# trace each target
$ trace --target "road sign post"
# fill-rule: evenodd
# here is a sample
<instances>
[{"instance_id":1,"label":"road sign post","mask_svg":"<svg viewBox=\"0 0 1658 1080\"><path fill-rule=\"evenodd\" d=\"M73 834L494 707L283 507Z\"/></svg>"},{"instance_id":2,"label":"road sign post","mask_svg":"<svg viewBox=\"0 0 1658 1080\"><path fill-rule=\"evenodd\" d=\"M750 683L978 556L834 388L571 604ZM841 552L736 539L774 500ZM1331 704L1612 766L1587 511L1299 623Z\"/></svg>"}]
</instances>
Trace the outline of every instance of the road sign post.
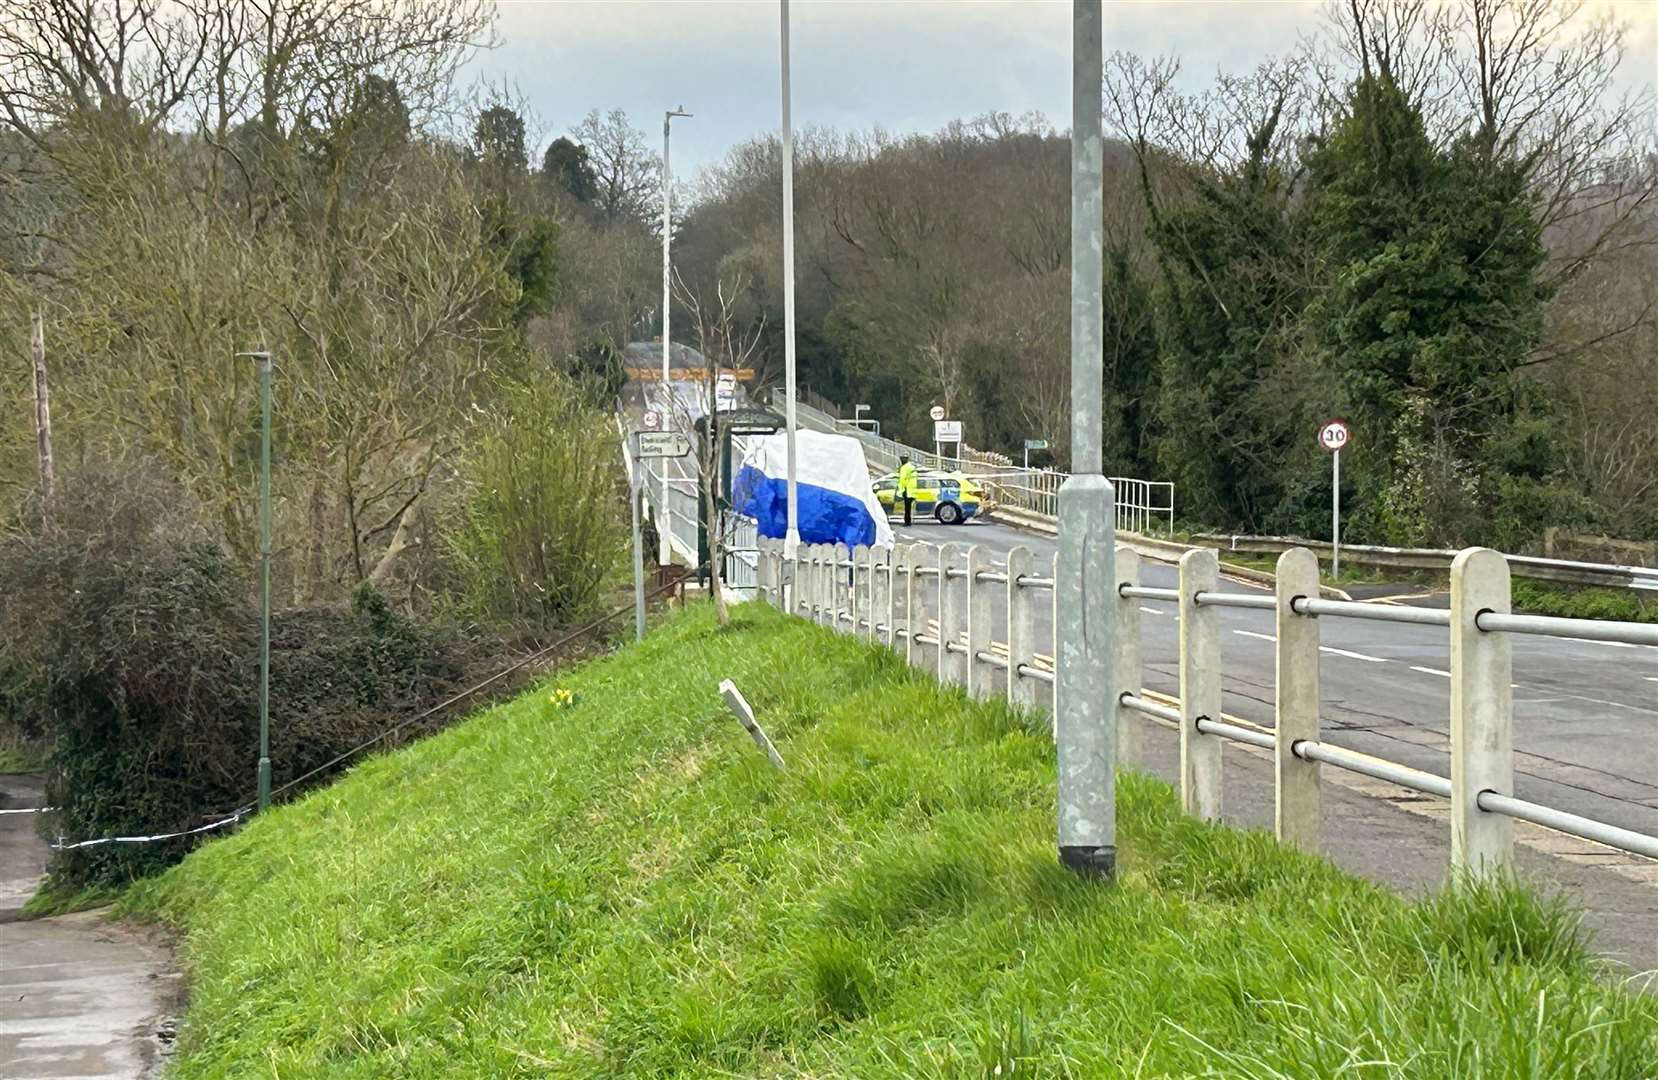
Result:
<instances>
[{"instance_id":1,"label":"road sign post","mask_svg":"<svg viewBox=\"0 0 1658 1080\"><path fill-rule=\"evenodd\" d=\"M1336 418L1325 423L1320 429L1318 438L1321 446L1332 453L1332 578L1339 578L1340 518L1340 452L1351 436L1346 423Z\"/></svg>"},{"instance_id":2,"label":"road sign post","mask_svg":"<svg viewBox=\"0 0 1658 1080\"><path fill-rule=\"evenodd\" d=\"M645 593L644 588L641 506L644 489L644 461L648 458L685 457L691 450L690 435L680 431L639 430L634 432L630 441L633 463L630 491L634 573L636 640L642 641L645 633ZM660 510L659 524L664 552L669 550L669 538L672 526L669 504L667 471L664 467L662 481L663 500ZM653 428L660 419L654 412L646 412L644 419L645 429Z\"/></svg>"},{"instance_id":3,"label":"road sign post","mask_svg":"<svg viewBox=\"0 0 1658 1080\"><path fill-rule=\"evenodd\" d=\"M640 431L635 433L637 442L637 455L641 458L672 457L683 457L690 453L691 443L689 434L681 431Z\"/></svg>"},{"instance_id":4,"label":"road sign post","mask_svg":"<svg viewBox=\"0 0 1658 1080\"><path fill-rule=\"evenodd\" d=\"M1029 455L1031 450L1046 450L1049 442L1045 439L1026 439L1024 442L1024 456L1023 467L1027 472L1029 469Z\"/></svg>"}]
</instances>

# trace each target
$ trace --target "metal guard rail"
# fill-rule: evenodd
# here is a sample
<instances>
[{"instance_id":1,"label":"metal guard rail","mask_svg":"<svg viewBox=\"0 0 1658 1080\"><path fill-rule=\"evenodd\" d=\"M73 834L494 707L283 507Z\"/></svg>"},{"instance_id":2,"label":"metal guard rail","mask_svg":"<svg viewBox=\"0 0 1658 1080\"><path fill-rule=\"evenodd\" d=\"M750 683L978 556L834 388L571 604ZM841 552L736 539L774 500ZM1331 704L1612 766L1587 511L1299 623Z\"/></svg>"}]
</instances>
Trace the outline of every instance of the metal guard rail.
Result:
<instances>
[{"instance_id":1,"label":"metal guard rail","mask_svg":"<svg viewBox=\"0 0 1658 1080\"><path fill-rule=\"evenodd\" d=\"M1028 548L1009 551L1005 562L991 563L965 544L941 552L928 545L903 545L901 556L860 549L849 557L828 547L803 548L794 567L800 578L784 576L778 545L768 540L761 551L766 570L760 594L782 603L785 582L796 582L798 607L820 622L876 637L905 651L921 645L933 648L925 658L908 651L912 664L937 665L940 678L966 682L970 695L985 696L989 670L1014 673L1006 682L1009 697L1030 705L1028 682L1056 683L1052 662L1030 641L1030 588L1053 588L1055 578L1027 573L1033 562ZM1460 615L1450 610L1328 600L1316 596L1316 572L1306 576L1307 553L1297 555L1302 567L1280 565L1280 580L1296 580L1308 591L1281 604L1275 595L1215 591L1216 562L1195 569L1178 590L1137 585L1133 551L1120 548L1117 605L1118 633L1139 635L1140 617L1135 600L1176 601L1193 624L1192 638L1218 633L1213 615L1198 616L1199 609L1226 607L1279 611L1278 648L1319 649L1317 632L1289 634L1287 619L1322 615L1445 627L1464 636L1463 655L1489 634L1521 633L1658 647L1658 627L1631 623L1518 615L1474 606L1473 595L1497 600L1487 585L1465 585ZM1221 739L1245 744L1303 762L1336 768L1444 799L1453 798L1448 778L1332 744L1321 739L1316 715L1309 729L1297 715L1278 715L1278 732L1218 718L1219 671L1199 666L1193 692L1209 711L1185 722L1182 709L1151 701L1137 692L1122 692L1115 703L1118 714L1135 713L1180 731L1183 753L1199 753L1199 737L1217 753ZM1658 837L1557 809L1487 788L1463 806L1452 800L1452 816L1464 830L1485 833L1482 843L1492 843L1491 826L1478 824L1487 814L1513 818L1658 860ZM1001 586L987 595L1007 604L1010 630L1018 609L1025 628L1005 642L991 641L978 622L986 594L976 591L982 585ZM1204 770L1209 794L1188 794L1183 777L1182 800L1189 812L1212 817L1219 813L1219 770ZM936 580L937 618L929 616L917 582ZM1452 754L1484 754L1483 736L1452 745ZM1196 652L1188 653L1183 631L1180 663L1183 686ZM1286 724L1304 734L1285 747L1278 744ZM1464 669L1464 679L1479 680L1490 665L1481 663ZM1508 725L1499 738L1511 739L1512 715L1478 722ZM1317 784L1315 771L1292 782ZM1478 557L1489 570L1492 551ZM910 629L903 616L920 621ZM1502 848L1498 861L1512 857Z\"/></svg>"},{"instance_id":2,"label":"metal guard rail","mask_svg":"<svg viewBox=\"0 0 1658 1080\"><path fill-rule=\"evenodd\" d=\"M1480 810L1497 813L1617 848L1626 850L1658 860L1658 838L1485 789L1475 797Z\"/></svg>"}]
</instances>

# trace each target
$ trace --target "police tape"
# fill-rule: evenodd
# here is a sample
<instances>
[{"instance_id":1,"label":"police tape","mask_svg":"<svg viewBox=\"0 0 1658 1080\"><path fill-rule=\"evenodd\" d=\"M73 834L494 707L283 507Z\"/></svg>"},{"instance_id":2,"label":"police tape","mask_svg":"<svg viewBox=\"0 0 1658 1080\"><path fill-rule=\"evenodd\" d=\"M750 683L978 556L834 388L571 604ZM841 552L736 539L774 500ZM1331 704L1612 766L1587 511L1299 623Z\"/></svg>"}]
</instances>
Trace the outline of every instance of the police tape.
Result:
<instances>
[{"instance_id":1,"label":"police tape","mask_svg":"<svg viewBox=\"0 0 1658 1080\"><path fill-rule=\"evenodd\" d=\"M248 804L227 817L193 829L150 835L105 837L65 844L61 840L48 846L55 851L65 851L107 844L133 844L154 842L194 835L218 829L239 821L253 811L254 807Z\"/></svg>"}]
</instances>

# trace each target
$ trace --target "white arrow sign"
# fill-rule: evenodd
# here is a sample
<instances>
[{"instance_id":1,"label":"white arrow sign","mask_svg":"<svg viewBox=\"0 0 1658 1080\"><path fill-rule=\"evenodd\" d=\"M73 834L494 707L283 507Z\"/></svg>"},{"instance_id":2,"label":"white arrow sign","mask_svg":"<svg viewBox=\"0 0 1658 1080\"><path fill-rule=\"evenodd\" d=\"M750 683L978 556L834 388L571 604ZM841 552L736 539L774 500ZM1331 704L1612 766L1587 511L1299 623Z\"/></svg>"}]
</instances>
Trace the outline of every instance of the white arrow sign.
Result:
<instances>
[{"instance_id":1,"label":"white arrow sign","mask_svg":"<svg viewBox=\"0 0 1658 1080\"><path fill-rule=\"evenodd\" d=\"M638 446L637 453L639 457L683 457L691 451L690 437L685 432L660 432L642 431L637 433Z\"/></svg>"}]
</instances>

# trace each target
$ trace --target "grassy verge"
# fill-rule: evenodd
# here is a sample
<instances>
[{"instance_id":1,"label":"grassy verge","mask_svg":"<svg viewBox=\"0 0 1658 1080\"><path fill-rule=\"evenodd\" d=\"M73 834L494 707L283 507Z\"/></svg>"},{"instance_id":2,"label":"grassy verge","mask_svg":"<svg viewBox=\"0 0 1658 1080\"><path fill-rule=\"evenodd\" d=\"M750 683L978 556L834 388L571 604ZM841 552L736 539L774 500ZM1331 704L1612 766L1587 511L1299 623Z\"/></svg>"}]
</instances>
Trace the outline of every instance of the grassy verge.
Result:
<instances>
[{"instance_id":1,"label":"grassy verge","mask_svg":"<svg viewBox=\"0 0 1658 1080\"><path fill-rule=\"evenodd\" d=\"M19 739L0 737L0 774L31 773L42 771L46 766L49 755L45 748Z\"/></svg>"},{"instance_id":2,"label":"grassy verge","mask_svg":"<svg viewBox=\"0 0 1658 1080\"><path fill-rule=\"evenodd\" d=\"M1645 601L1638 595L1626 590L1592 587L1576 588L1516 578L1512 582L1512 603L1515 611L1561 617L1605 619L1658 624L1658 599Z\"/></svg>"},{"instance_id":3,"label":"grassy verge","mask_svg":"<svg viewBox=\"0 0 1658 1080\"><path fill-rule=\"evenodd\" d=\"M193 993L174 1076L647 1076L908 1077L1071 1076L1636 1077L1658 1060L1658 1001L1602 984L1565 911L1511 886L1461 891L1415 906L1270 840L1184 819L1165 785L1131 774L1120 784L1120 882L1112 888L1080 882L1057 867L1052 847L1055 771L1044 723L936 686L885 653L750 604L721 632L703 607L675 616L644 644L574 670L554 687L547 685L415 746L365 764L339 783L265 816L127 895L123 908L179 924ZM780 746L789 769L774 771L717 701L719 678L735 678Z\"/></svg>"}]
</instances>

